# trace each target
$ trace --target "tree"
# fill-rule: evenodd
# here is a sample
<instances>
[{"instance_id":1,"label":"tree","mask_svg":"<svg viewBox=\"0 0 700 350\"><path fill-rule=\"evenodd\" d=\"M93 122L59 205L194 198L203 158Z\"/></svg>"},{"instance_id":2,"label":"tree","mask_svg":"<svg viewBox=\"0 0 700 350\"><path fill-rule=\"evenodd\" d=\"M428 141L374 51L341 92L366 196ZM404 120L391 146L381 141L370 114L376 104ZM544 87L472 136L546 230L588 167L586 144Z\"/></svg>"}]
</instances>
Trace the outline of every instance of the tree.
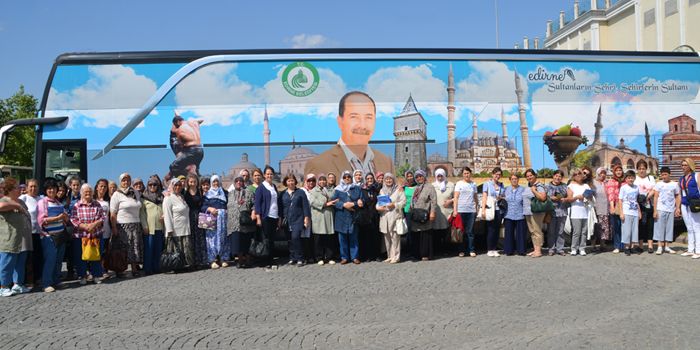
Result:
<instances>
[{"instance_id":1,"label":"tree","mask_svg":"<svg viewBox=\"0 0 700 350\"><path fill-rule=\"evenodd\" d=\"M33 166L33 159L35 136L35 129L31 126L16 127L7 135L5 151L0 156L0 164L12 165L29 166ZM18 91L12 96L6 99L0 99L0 125L3 125L12 120L30 118L35 118L38 110L38 100L33 96L25 93L23 86L20 86Z\"/></svg>"},{"instance_id":2,"label":"tree","mask_svg":"<svg viewBox=\"0 0 700 350\"><path fill-rule=\"evenodd\" d=\"M540 178L552 178L553 175L556 170L555 169L547 168L543 168L537 171L537 177Z\"/></svg>"},{"instance_id":3,"label":"tree","mask_svg":"<svg viewBox=\"0 0 700 350\"><path fill-rule=\"evenodd\" d=\"M581 151L576 154L572 160L571 164L576 168L581 168L585 166L590 166L590 162L593 156L593 152L591 151Z\"/></svg>"},{"instance_id":4,"label":"tree","mask_svg":"<svg viewBox=\"0 0 700 350\"><path fill-rule=\"evenodd\" d=\"M413 170L412 166L408 163L404 163L404 164L399 167L398 167L396 176L401 177L403 177L406 172L409 171L413 171Z\"/></svg>"}]
</instances>

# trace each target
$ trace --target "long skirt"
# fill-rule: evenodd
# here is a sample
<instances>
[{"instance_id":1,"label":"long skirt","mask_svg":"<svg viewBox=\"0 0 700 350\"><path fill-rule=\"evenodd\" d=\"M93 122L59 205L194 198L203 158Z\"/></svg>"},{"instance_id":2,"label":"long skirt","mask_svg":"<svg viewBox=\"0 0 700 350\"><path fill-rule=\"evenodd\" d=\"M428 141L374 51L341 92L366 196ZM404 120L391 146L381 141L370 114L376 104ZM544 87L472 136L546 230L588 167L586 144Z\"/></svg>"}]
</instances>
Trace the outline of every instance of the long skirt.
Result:
<instances>
[{"instance_id":1,"label":"long skirt","mask_svg":"<svg viewBox=\"0 0 700 350\"><path fill-rule=\"evenodd\" d=\"M168 237L167 239L166 246L166 250L169 254L175 251L175 250L179 250L184 255L187 267L194 266L195 262L195 257L193 248L192 235L186 235L188 236Z\"/></svg>"},{"instance_id":2,"label":"long skirt","mask_svg":"<svg viewBox=\"0 0 700 350\"><path fill-rule=\"evenodd\" d=\"M219 208L217 217L216 230L206 230L206 242L208 263L216 261L217 256L223 261L230 259L230 245L228 239L229 239L226 227L226 210Z\"/></svg>"},{"instance_id":3,"label":"long skirt","mask_svg":"<svg viewBox=\"0 0 700 350\"><path fill-rule=\"evenodd\" d=\"M204 266L208 265L207 245L204 230L198 227L198 210L190 210L190 226L191 232L190 236L194 253L195 265L200 266Z\"/></svg>"},{"instance_id":4,"label":"long skirt","mask_svg":"<svg viewBox=\"0 0 700 350\"><path fill-rule=\"evenodd\" d=\"M143 262L143 231L140 223L131 223L121 224L117 224L118 235L112 241L112 249L121 250L126 250L128 258L127 259L128 263L135 264Z\"/></svg>"}]
</instances>

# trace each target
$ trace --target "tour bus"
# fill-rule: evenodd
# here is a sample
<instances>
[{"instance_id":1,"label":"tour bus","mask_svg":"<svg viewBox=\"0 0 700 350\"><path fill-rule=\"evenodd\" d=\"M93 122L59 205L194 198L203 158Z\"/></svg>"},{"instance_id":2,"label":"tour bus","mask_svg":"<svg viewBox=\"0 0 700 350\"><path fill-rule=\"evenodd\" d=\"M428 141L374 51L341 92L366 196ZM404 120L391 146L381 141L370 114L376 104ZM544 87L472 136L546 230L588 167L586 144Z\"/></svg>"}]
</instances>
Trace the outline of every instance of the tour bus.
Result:
<instances>
[{"instance_id":1,"label":"tour bus","mask_svg":"<svg viewBox=\"0 0 700 350\"><path fill-rule=\"evenodd\" d=\"M368 172L392 172L401 177L407 169L426 169L430 177L438 168L457 178L465 166L485 177L496 166L508 172L522 172L526 169L566 169L578 164L609 168L615 163L631 170L644 163L652 174L666 164L678 177L680 159L700 155L696 120L700 115L700 59L696 53L441 49L308 49L296 50L186 51L161 52L71 53L58 56L50 72L37 118L11 122L0 129L2 141L15 125L36 125L34 175L41 180L50 177L62 179L74 174L92 184L101 178L116 180L124 171L143 179L154 173L166 178L193 173L204 175L219 174L227 188L241 170L272 166L281 177L292 173L300 182L306 173L327 174L359 169Z\"/></svg>"}]
</instances>

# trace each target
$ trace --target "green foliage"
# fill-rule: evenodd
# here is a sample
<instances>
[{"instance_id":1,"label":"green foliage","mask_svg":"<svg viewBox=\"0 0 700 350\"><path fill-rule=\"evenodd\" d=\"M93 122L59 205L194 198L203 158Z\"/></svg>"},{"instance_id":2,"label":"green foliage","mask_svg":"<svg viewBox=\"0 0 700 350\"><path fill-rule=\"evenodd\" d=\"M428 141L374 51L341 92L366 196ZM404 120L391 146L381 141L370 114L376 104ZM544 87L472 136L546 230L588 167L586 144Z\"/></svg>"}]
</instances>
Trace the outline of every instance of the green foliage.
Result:
<instances>
[{"instance_id":1,"label":"green foliage","mask_svg":"<svg viewBox=\"0 0 700 350\"><path fill-rule=\"evenodd\" d=\"M553 175L556 170L556 169L547 168L543 168L537 171L537 177L540 178L552 178Z\"/></svg>"},{"instance_id":2,"label":"green foliage","mask_svg":"<svg viewBox=\"0 0 700 350\"><path fill-rule=\"evenodd\" d=\"M576 168L580 168L584 166L591 166L590 162L593 156L593 152L591 151L581 151L576 154L572 160L571 165Z\"/></svg>"},{"instance_id":3,"label":"green foliage","mask_svg":"<svg viewBox=\"0 0 700 350\"><path fill-rule=\"evenodd\" d=\"M414 170L409 163L404 163L404 164L397 168L397 174L394 175L398 177L403 177L406 172L408 171L412 171Z\"/></svg>"},{"instance_id":4,"label":"green foliage","mask_svg":"<svg viewBox=\"0 0 700 350\"><path fill-rule=\"evenodd\" d=\"M7 136L7 140L4 154L0 154L0 164L12 165L29 166L33 166L33 159L35 136L35 129L31 126L15 127ZM37 99L33 96L25 93L23 86L20 86L18 91L12 96L6 99L0 99L0 125L3 125L12 120L30 118L35 118L37 113L38 105Z\"/></svg>"}]
</instances>

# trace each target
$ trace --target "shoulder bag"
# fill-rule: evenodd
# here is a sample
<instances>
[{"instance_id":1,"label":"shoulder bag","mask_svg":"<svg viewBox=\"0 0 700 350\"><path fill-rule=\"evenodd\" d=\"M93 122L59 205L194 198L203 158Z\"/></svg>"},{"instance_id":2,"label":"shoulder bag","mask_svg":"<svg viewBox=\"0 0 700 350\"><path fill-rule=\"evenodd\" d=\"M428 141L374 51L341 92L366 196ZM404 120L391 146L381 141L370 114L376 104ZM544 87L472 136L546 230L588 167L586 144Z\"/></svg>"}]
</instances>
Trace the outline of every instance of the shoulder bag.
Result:
<instances>
[{"instance_id":1,"label":"shoulder bag","mask_svg":"<svg viewBox=\"0 0 700 350\"><path fill-rule=\"evenodd\" d=\"M168 237L167 248L165 252L163 252L160 258L160 268L162 272L168 272L173 271L180 270L186 267L186 261L184 255L181 251L179 247L174 241L175 237Z\"/></svg>"},{"instance_id":2,"label":"shoulder bag","mask_svg":"<svg viewBox=\"0 0 700 350\"><path fill-rule=\"evenodd\" d=\"M404 217L399 217L401 218L398 218L395 224L396 225L395 229L398 235L404 235L408 233L408 229L406 221Z\"/></svg>"},{"instance_id":3,"label":"shoulder bag","mask_svg":"<svg viewBox=\"0 0 700 350\"><path fill-rule=\"evenodd\" d=\"M200 229L211 230L215 230L216 228L217 221L217 217L209 213L199 213L198 216L198 226Z\"/></svg>"},{"instance_id":4,"label":"shoulder bag","mask_svg":"<svg viewBox=\"0 0 700 350\"><path fill-rule=\"evenodd\" d=\"M687 190L689 183L685 183L685 195L688 202L689 209L692 213L696 213L700 212L700 198L690 198L689 194ZM699 180L698 174L697 173L695 174L696 186L700 187L698 184Z\"/></svg>"},{"instance_id":5,"label":"shoulder bag","mask_svg":"<svg viewBox=\"0 0 700 350\"><path fill-rule=\"evenodd\" d=\"M103 262L105 269L113 271L120 273L124 272L127 268L127 264L128 254L126 249L114 249L114 236L111 237L107 250L104 257Z\"/></svg>"}]
</instances>

